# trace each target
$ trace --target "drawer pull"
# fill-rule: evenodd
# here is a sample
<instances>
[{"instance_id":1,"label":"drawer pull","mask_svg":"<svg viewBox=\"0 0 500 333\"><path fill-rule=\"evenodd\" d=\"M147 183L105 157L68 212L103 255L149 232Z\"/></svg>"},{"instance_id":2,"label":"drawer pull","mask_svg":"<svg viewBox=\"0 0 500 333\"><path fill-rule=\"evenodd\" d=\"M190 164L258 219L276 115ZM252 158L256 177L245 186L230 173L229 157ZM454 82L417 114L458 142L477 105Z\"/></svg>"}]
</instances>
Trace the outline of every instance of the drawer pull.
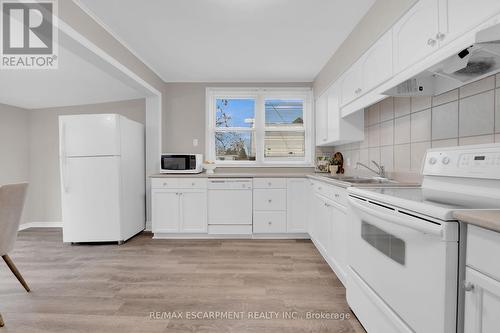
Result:
<instances>
[{"instance_id":1,"label":"drawer pull","mask_svg":"<svg viewBox=\"0 0 500 333\"><path fill-rule=\"evenodd\" d=\"M272 225L272 222L270 221L269 220L268 225Z\"/></svg>"},{"instance_id":2,"label":"drawer pull","mask_svg":"<svg viewBox=\"0 0 500 333\"><path fill-rule=\"evenodd\" d=\"M335 198L339 198L340 195L339 194L335 194Z\"/></svg>"},{"instance_id":3,"label":"drawer pull","mask_svg":"<svg viewBox=\"0 0 500 333\"><path fill-rule=\"evenodd\" d=\"M165 182L164 181L163 186L167 186L167 183Z\"/></svg>"},{"instance_id":4,"label":"drawer pull","mask_svg":"<svg viewBox=\"0 0 500 333\"><path fill-rule=\"evenodd\" d=\"M270 182L268 182L268 186L272 186L272 183Z\"/></svg>"},{"instance_id":5,"label":"drawer pull","mask_svg":"<svg viewBox=\"0 0 500 333\"><path fill-rule=\"evenodd\" d=\"M191 185L194 186L195 186L195 182L192 182Z\"/></svg>"},{"instance_id":6,"label":"drawer pull","mask_svg":"<svg viewBox=\"0 0 500 333\"><path fill-rule=\"evenodd\" d=\"M271 203L272 201L272 199L268 199L268 202Z\"/></svg>"}]
</instances>

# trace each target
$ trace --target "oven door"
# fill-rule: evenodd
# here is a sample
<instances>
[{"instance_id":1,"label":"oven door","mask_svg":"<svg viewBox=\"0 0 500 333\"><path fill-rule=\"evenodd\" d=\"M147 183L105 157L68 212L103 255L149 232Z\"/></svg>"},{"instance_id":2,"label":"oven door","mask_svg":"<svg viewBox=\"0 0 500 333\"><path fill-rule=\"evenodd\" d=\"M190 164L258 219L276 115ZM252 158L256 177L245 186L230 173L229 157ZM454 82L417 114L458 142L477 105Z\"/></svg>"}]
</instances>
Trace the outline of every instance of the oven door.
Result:
<instances>
[{"instance_id":1,"label":"oven door","mask_svg":"<svg viewBox=\"0 0 500 333\"><path fill-rule=\"evenodd\" d=\"M458 222L443 222L421 217L387 205L350 196L349 200L351 221L349 231L350 247L348 263L353 276L360 281L357 286L363 286L367 289L364 294L371 294L383 310L386 318L392 318L399 322L392 326L400 328L394 331L423 332L456 332L456 317L458 254ZM360 312L361 322L364 314ZM354 304L355 313L358 305Z\"/></svg>"}]
</instances>

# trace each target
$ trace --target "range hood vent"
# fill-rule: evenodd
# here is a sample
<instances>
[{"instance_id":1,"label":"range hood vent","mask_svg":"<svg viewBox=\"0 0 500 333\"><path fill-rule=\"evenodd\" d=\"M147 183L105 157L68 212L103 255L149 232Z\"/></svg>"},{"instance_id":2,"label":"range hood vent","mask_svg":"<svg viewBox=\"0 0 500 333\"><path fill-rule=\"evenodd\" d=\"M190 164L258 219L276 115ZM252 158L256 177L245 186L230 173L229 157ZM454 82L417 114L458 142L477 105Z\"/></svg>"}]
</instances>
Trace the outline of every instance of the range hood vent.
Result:
<instances>
[{"instance_id":1,"label":"range hood vent","mask_svg":"<svg viewBox=\"0 0 500 333\"><path fill-rule=\"evenodd\" d=\"M384 95L395 96L431 96L438 95L466 84L481 78L485 76L494 74L500 71L500 23L489 28L479 31L475 37L475 43L465 48L456 54L446 59L416 76L403 82L395 87L385 92Z\"/></svg>"}]
</instances>

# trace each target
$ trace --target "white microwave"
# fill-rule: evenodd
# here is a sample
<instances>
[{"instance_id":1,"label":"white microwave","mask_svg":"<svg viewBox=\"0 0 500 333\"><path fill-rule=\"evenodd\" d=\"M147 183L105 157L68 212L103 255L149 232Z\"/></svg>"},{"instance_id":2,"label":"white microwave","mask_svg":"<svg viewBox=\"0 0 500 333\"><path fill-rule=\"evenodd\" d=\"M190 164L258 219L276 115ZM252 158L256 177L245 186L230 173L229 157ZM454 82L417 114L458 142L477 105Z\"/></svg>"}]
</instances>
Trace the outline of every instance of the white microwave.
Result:
<instances>
[{"instance_id":1,"label":"white microwave","mask_svg":"<svg viewBox=\"0 0 500 333\"><path fill-rule=\"evenodd\" d=\"M203 154L161 154L160 171L162 173L175 173L179 174L186 173L201 173L203 170L202 162L203 163Z\"/></svg>"}]
</instances>

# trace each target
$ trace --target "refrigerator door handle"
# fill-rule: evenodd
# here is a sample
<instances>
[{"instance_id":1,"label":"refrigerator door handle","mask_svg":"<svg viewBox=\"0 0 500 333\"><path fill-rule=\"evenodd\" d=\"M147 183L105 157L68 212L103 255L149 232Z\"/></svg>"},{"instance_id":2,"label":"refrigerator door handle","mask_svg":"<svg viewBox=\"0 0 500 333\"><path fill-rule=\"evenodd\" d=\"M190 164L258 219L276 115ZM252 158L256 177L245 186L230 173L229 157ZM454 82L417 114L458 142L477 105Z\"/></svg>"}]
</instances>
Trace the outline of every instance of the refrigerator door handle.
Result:
<instances>
[{"instance_id":1,"label":"refrigerator door handle","mask_svg":"<svg viewBox=\"0 0 500 333\"><path fill-rule=\"evenodd\" d=\"M61 138L62 136L61 145L61 158L62 164L61 162L62 174L62 182L63 188L65 193L68 193L69 189L67 183L67 174L66 176L67 170L67 163L66 146L65 125L63 121L61 128Z\"/></svg>"}]
</instances>

